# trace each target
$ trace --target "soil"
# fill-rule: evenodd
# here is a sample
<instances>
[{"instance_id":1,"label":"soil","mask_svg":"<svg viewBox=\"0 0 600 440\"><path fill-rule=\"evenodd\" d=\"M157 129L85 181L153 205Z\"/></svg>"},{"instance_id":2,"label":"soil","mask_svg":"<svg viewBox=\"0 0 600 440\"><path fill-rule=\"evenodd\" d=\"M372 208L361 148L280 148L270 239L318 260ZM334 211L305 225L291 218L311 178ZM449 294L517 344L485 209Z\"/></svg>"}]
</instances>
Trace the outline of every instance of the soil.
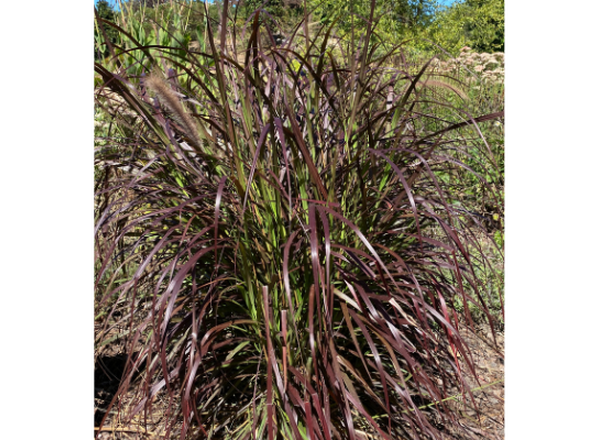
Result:
<instances>
[{"instance_id":1,"label":"soil","mask_svg":"<svg viewBox=\"0 0 600 440\"><path fill-rule=\"evenodd\" d=\"M470 440L477 439L504 440L504 332L496 332L497 347L495 349L491 332L480 329L470 333L463 328L463 337L468 346L478 373L479 383L474 380L467 380L472 391L473 400L467 395L465 400L457 389L456 399L449 402L460 416L459 422L465 431L441 427L443 440ZM122 354L124 346L118 342L97 353L95 376L95 434L99 440L162 440L166 438L161 427L160 414L154 414L145 424L147 431L143 427L144 423L131 423L125 426L117 415L109 414L100 434L98 428L109 404L118 389L119 381L126 364L126 356ZM463 360L462 368L468 368Z\"/></svg>"},{"instance_id":2,"label":"soil","mask_svg":"<svg viewBox=\"0 0 600 440\"><path fill-rule=\"evenodd\" d=\"M466 401L461 398L452 403L460 416L459 422L472 436L466 436L464 432L452 432L444 433L445 439L464 440L471 438L479 439L504 440L504 332L496 332L497 348L494 348L493 337L490 330L479 330L474 333L464 331L463 336L472 354L479 380L479 385L473 380L468 380L472 393L476 408L474 407L473 402L467 395ZM467 368L465 362L462 368Z\"/></svg>"}]
</instances>

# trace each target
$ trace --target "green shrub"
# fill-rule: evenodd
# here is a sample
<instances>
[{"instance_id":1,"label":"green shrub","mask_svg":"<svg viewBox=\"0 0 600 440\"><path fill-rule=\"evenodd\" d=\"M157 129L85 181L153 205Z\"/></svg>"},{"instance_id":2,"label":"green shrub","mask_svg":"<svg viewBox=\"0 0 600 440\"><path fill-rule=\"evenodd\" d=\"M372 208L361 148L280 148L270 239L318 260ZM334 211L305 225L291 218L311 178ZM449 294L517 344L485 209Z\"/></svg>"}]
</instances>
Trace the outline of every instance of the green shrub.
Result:
<instances>
[{"instance_id":1,"label":"green shrub","mask_svg":"<svg viewBox=\"0 0 600 440\"><path fill-rule=\"evenodd\" d=\"M425 32L425 36L450 53L457 55L460 49L465 46L471 47L477 52L504 52L504 0L464 0L453 4L449 7L438 12L432 24Z\"/></svg>"}]
</instances>

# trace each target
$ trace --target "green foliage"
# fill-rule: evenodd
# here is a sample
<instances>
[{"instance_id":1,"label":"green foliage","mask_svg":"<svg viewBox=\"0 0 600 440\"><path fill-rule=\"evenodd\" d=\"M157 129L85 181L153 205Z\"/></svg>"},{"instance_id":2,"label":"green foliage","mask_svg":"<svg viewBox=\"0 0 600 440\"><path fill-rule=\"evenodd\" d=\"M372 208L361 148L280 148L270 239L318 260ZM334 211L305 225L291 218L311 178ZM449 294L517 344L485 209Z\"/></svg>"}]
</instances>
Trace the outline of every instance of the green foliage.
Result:
<instances>
[{"instance_id":1,"label":"green foliage","mask_svg":"<svg viewBox=\"0 0 600 440\"><path fill-rule=\"evenodd\" d=\"M239 12L243 18L247 18L253 13L258 10L263 10L276 17L279 17L283 15L285 7L284 0L245 0L240 3Z\"/></svg>"},{"instance_id":2,"label":"green foliage","mask_svg":"<svg viewBox=\"0 0 600 440\"><path fill-rule=\"evenodd\" d=\"M153 7L148 7L143 3L122 3L123 11L119 14L117 32L120 30L115 56L108 61L112 63L127 66L129 73L139 75L147 73L151 58L157 51L156 46L170 47L172 51L177 51L180 57L184 56L189 49L192 41L203 43L206 33L206 27L207 19L204 4L199 2L173 2L157 4ZM216 2L209 6L208 20L217 20L220 3Z\"/></svg>"},{"instance_id":3,"label":"green foliage","mask_svg":"<svg viewBox=\"0 0 600 440\"><path fill-rule=\"evenodd\" d=\"M375 0L374 20L377 24L380 37L385 41L391 38L396 42L415 35L429 24L434 17L436 0L393 0L389 1ZM337 28L345 33L353 29L357 32L357 37L366 27L366 23L370 15L371 2L360 0L310 0L309 4L314 8L314 15L323 25L327 25L337 20Z\"/></svg>"},{"instance_id":4,"label":"green foliage","mask_svg":"<svg viewBox=\"0 0 600 440\"><path fill-rule=\"evenodd\" d=\"M109 48L106 42L107 38L113 45L116 44L118 37L118 31L108 25L104 24L99 25L98 21L95 20L94 36L95 44L95 48L94 55L95 59L100 59L109 55ZM116 18L116 14L109 4L107 0L99 0L96 6L97 16L102 19L112 22L114 22Z\"/></svg>"},{"instance_id":5,"label":"green foliage","mask_svg":"<svg viewBox=\"0 0 600 440\"><path fill-rule=\"evenodd\" d=\"M260 23L270 29L272 33L277 34L281 31L285 32L290 31L293 27L304 15L304 0L242 0L238 9L238 17L245 21L249 19L256 11L260 12Z\"/></svg>"},{"instance_id":6,"label":"green foliage","mask_svg":"<svg viewBox=\"0 0 600 440\"><path fill-rule=\"evenodd\" d=\"M163 4L170 3L170 0L124 0L123 3L127 3L127 6L130 10L137 11L143 8L154 8Z\"/></svg>"},{"instance_id":7,"label":"green foliage","mask_svg":"<svg viewBox=\"0 0 600 440\"><path fill-rule=\"evenodd\" d=\"M454 4L447 9L440 11L435 20L427 30L426 35L446 50L456 55L462 47L467 46L478 52L504 52L504 0L465 0Z\"/></svg>"}]
</instances>

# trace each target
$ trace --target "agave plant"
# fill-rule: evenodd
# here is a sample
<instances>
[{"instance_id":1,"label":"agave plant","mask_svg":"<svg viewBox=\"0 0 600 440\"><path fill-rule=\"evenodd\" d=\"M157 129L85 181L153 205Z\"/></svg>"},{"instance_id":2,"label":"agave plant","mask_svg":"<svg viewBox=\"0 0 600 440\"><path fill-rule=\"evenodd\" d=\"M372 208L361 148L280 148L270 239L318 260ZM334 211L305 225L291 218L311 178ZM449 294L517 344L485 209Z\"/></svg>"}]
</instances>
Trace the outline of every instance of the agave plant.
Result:
<instances>
[{"instance_id":1,"label":"agave plant","mask_svg":"<svg viewBox=\"0 0 600 440\"><path fill-rule=\"evenodd\" d=\"M117 96L125 117L113 106L114 123L125 127L116 143L99 147L95 156L98 164L96 225L98 345L109 343L117 322L126 328L120 335L128 340L128 365L113 404L128 395L131 400L128 417L150 412L160 397L165 404L167 438L177 428L180 438L277 439L440 438L441 425L458 423L446 400L452 393L470 394L465 378L477 369L458 329L457 298L470 324L469 310L476 306L491 324L492 318L481 295L469 251L470 230L446 177L465 170L457 152L461 145L449 136L455 129L498 117L494 114L447 124L432 132L428 111L426 65L414 76L401 66L386 67L401 47L377 56L376 34L369 23L364 37L341 51L347 57L334 57L328 46L333 27L322 29L311 38L302 23L285 47L260 43L272 36L255 15L240 59L234 33L228 33L228 5L225 1L219 40L208 31L207 53L181 55L180 51L156 48L145 59L146 72L141 79L99 63L94 66L104 85L97 90L98 102L110 107L108 96Z\"/></svg>"}]
</instances>

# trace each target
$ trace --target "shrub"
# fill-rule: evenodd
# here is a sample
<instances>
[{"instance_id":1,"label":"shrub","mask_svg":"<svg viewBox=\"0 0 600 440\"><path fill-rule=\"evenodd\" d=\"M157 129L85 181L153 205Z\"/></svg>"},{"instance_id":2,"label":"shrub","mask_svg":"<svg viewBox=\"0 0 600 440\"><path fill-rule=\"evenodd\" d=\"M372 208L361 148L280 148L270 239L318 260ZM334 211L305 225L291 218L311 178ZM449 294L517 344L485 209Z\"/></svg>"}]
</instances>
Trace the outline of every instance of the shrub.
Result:
<instances>
[{"instance_id":1,"label":"shrub","mask_svg":"<svg viewBox=\"0 0 600 440\"><path fill-rule=\"evenodd\" d=\"M262 29L256 16L240 63L224 18L219 41L208 31L209 52L193 54L167 48L134 48L145 54L139 65L146 70L140 80L106 63L94 65L104 82L97 95L116 94L125 107L110 110L117 124L125 126L115 146L98 148L96 161L103 174L98 180L96 226L98 344L106 343L116 322L127 323L128 365L114 403L133 389L129 417L151 409L159 397L166 401L167 437L180 422L182 438L362 438L366 433L384 438L440 438L440 423L458 423L446 400L452 394L470 395L466 379L476 368L458 329L459 319L454 303L461 303L467 325L473 325L469 311L475 306L491 324L492 318L481 295L469 250L473 236L449 179L464 166L456 157L463 144L448 135L471 123L491 119L485 115L472 121L442 124L429 112L427 64L414 76L403 66L381 67L401 52L399 47L378 58L370 24L361 44L339 59L325 53L331 28L300 45L261 46Z\"/></svg>"}]
</instances>

